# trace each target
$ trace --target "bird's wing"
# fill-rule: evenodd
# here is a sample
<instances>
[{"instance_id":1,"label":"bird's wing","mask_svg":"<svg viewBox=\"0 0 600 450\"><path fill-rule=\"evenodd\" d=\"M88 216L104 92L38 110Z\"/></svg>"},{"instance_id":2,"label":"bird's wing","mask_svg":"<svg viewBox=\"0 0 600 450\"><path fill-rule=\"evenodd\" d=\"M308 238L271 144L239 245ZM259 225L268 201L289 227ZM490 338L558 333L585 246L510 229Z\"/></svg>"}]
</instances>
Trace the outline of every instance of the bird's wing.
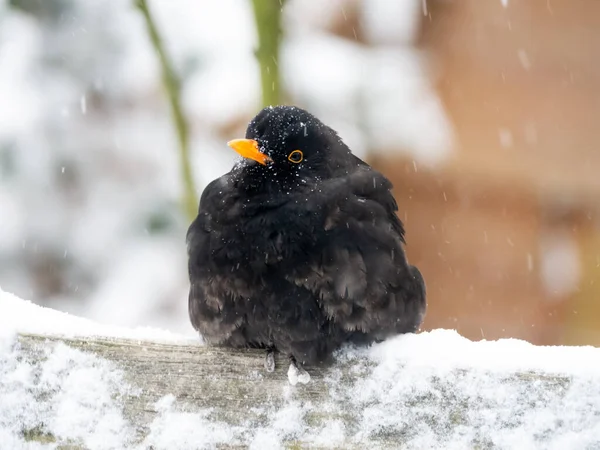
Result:
<instances>
[{"instance_id":1,"label":"bird's wing","mask_svg":"<svg viewBox=\"0 0 600 450\"><path fill-rule=\"evenodd\" d=\"M224 247L221 243L221 222L228 220L227 214L218 214L224 209L226 213L232 210L225 207L232 202L227 175L213 181L204 189L200 202L198 215L189 227L186 237L189 258L188 269L190 282L189 303L189 314L193 327L200 332L206 340L212 343L221 342L228 338L240 323L240 316L236 313L233 300L226 290L227 280L214 267L210 256L218 250L223 251Z\"/></svg>"},{"instance_id":2,"label":"bird's wing","mask_svg":"<svg viewBox=\"0 0 600 450\"><path fill-rule=\"evenodd\" d=\"M320 210L323 218L322 228L316 238L315 250L310 257L310 263L291 269L289 280L314 292L329 317L349 331L358 331L371 335L377 339L401 332L415 331L421 323L425 312L425 289L422 277L418 270L407 262L403 248L404 232L402 223L396 214L397 204L391 193L391 183L382 175L365 164L350 174L323 182L312 197L307 202L309 209Z\"/></svg>"}]
</instances>

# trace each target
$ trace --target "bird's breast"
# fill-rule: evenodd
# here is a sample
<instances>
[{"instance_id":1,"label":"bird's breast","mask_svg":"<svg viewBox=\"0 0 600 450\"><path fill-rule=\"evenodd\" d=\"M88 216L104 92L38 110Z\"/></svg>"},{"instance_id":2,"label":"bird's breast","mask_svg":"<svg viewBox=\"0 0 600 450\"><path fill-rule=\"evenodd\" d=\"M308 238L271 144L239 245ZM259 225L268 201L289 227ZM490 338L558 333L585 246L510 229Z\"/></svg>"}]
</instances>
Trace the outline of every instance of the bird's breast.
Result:
<instances>
[{"instance_id":1,"label":"bird's breast","mask_svg":"<svg viewBox=\"0 0 600 450\"><path fill-rule=\"evenodd\" d=\"M318 215L308 209L295 197L284 203L277 200L260 205L253 201L246 206L242 204L220 214L213 215L215 222L211 227L211 254L214 262L219 269L233 273L239 271L246 271L248 277L256 277L295 261L301 256L313 251L320 233L324 232L323 221Z\"/></svg>"}]
</instances>

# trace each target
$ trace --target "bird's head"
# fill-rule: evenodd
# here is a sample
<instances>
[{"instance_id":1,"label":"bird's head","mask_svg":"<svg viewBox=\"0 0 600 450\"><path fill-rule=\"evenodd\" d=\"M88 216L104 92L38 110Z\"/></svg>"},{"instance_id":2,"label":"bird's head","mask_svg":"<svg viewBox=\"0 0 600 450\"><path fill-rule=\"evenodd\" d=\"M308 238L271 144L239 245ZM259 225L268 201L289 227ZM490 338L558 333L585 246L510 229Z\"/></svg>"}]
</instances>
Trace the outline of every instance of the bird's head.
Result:
<instances>
[{"instance_id":1,"label":"bird's head","mask_svg":"<svg viewBox=\"0 0 600 450\"><path fill-rule=\"evenodd\" d=\"M349 153L348 149L342 142L334 131L308 112L300 108L292 106L267 107L260 111L249 124L246 133L246 138L231 141L227 144L248 160L247 167L252 172L268 179L281 181L306 176L326 176L332 154L341 152Z\"/></svg>"}]
</instances>

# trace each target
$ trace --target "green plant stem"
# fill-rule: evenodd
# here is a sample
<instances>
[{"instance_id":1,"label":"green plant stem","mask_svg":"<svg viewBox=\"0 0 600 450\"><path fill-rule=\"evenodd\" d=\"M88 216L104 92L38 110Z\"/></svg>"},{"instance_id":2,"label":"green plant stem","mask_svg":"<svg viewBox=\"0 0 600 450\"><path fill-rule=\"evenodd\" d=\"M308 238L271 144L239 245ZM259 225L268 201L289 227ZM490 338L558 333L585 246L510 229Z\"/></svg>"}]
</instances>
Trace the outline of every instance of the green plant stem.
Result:
<instances>
[{"instance_id":1,"label":"green plant stem","mask_svg":"<svg viewBox=\"0 0 600 450\"><path fill-rule=\"evenodd\" d=\"M275 105L280 104L280 83L278 63L279 49L281 34L281 12L283 4L283 0L252 0L252 2L259 42L256 54L260 67L262 92L262 102L263 106Z\"/></svg>"},{"instance_id":2,"label":"green plant stem","mask_svg":"<svg viewBox=\"0 0 600 450\"><path fill-rule=\"evenodd\" d=\"M135 0L135 3L142 13L144 17L150 39L159 59L162 72L163 83L169 100L173 120L179 143L181 171L184 186L183 203L183 208L187 217L191 220L197 215L198 202L191 168L189 142L189 126L183 111L181 104L181 88L179 79L174 71L172 63L165 50L162 39L160 35L149 8L146 0Z\"/></svg>"}]
</instances>

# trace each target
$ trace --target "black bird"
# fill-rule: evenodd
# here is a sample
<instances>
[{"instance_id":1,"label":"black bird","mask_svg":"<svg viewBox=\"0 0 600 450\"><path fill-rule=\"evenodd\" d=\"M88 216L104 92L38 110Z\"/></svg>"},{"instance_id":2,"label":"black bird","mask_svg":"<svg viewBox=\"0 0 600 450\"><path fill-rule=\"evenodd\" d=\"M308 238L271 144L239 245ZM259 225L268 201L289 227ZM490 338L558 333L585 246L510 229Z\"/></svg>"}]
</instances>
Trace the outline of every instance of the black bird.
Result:
<instances>
[{"instance_id":1,"label":"black bird","mask_svg":"<svg viewBox=\"0 0 600 450\"><path fill-rule=\"evenodd\" d=\"M310 377L302 367L325 361L344 342L367 344L398 334L418 331L426 311L425 284L419 270L408 263L403 249L405 228L396 214L397 204L391 192L392 185L383 175L355 156L334 131L305 110L291 106L265 107L249 124L245 138L227 143L245 158L228 173L210 183L202 193L198 215L187 232L190 280L189 311L191 322L209 344L236 347L264 348L267 352L265 364L268 371L274 370L273 351L285 352L290 358L289 376L306 383Z\"/></svg>"}]
</instances>

